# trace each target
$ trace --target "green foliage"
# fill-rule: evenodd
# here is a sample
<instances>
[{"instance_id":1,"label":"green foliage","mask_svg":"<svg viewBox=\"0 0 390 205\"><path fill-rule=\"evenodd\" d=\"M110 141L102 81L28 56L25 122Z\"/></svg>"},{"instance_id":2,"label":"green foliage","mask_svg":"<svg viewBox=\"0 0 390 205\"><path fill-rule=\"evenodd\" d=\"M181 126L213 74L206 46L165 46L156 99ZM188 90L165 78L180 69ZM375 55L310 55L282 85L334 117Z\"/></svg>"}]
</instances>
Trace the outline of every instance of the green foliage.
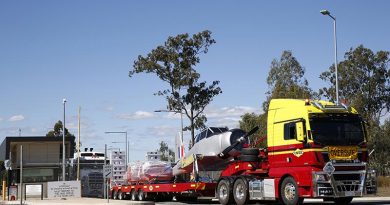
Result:
<instances>
[{"instance_id":1,"label":"green foliage","mask_svg":"<svg viewBox=\"0 0 390 205\"><path fill-rule=\"evenodd\" d=\"M266 136L267 132L267 114L265 113L258 115L254 113L247 113L242 116L241 115L241 120L239 121L240 129L245 130L243 131L248 132L252 129L257 126L260 128L254 135L250 136L250 140L253 144L254 143L262 137ZM266 145L266 141L264 141L257 146L259 147L265 147Z\"/></svg>"},{"instance_id":2,"label":"green foliage","mask_svg":"<svg viewBox=\"0 0 390 205\"><path fill-rule=\"evenodd\" d=\"M174 37L169 37L167 41L162 45L154 49L144 57L140 55L134 63L133 68L129 73L129 78L138 73L154 73L163 81L168 83L168 89L159 90L155 95L165 96L167 103L167 108L178 113L182 112L187 116L190 121L190 126L185 128L191 130L192 141L194 141L194 133L195 129L203 128L207 119L203 112L206 106L211 102L214 97L223 91L218 87L219 81L213 81L211 85L200 81L200 75L194 68L200 61L199 54L207 54L209 46L215 43L210 31L205 31L195 34L191 37L187 34L181 34Z\"/></svg>"},{"instance_id":3,"label":"green foliage","mask_svg":"<svg viewBox=\"0 0 390 205\"><path fill-rule=\"evenodd\" d=\"M59 120L54 126L53 130L49 131L46 135L46 137L62 137L63 135L63 125L62 121ZM65 138L70 138L71 140L71 146L73 146L75 152L77 152L76 147L75 137L72 133L68 132L68 130L65 126Z\"/></svg>"},{"instance_id":4,"label":"green foliage","mask_svg":"<svg viewBox=\"0 0 390 205\"><path fill-rule=\"evenodd\" d=\"M374 150L374 151L370 157L370 165L377 170L378 174L384 176L382 175L390 176L390 157L389 153L390 147L390 118L385 121L383 125L381 126L370 127L371 136L373 136L369 142L369 146L370 150Z\"/></svg>"},{"instance_id":5,"label":"green foliage","mask_svg":"<svg viewBox=\"0 0 390 205\"><path fill-rule=\"evenodd\" d=\"M351 48L344 56L345 59L338 64L339 88L339 95L340 99L346 99L351 106L355 107L364 118L372 126L379 123L380 117L388 111L390 107L390 71L388 66L389 58L389 51L379 51L375 53L371 50L361 45L355 49ZM323 72L320 76L321 79L331 84L330 87L321 89L319 93L331 100L335 101L335 77L334 75L335 69L333 64L328 71Z\"/></svg>"},{"instance_id":6,"label":"green foliage","mask_svg":"<svg viewBox=\"0 0 390 205\"><path fill-rule=\"evenodd\" d=\"M271 99L282 98L304 99L307 98L318 98L318 94L312 91L312 90L308 85L308 81L304 78L305 70L298 61L293 55L291 51L283 51L281 58L279 60L275 59L272 61L269 73L267 79L267 83L269 87L268 95L266 100L263 104L263 109L266 113Z\"/></svg>"},{"instance_id":7,"label":"green foliage","mask_svg":"<svg viewBox=\"0 0 390 205\"><path fill-rule=\"evenodd\" d=\"M161 153L161 160L164 161L172 161L174 160L174 156L175 154L173 150L172 152L172 150L168 148L168 144L166 142L162 141L159 143L160 147L157 151ZM169 158L170 160L167 159Z\"/></svg>"}]
</instances>

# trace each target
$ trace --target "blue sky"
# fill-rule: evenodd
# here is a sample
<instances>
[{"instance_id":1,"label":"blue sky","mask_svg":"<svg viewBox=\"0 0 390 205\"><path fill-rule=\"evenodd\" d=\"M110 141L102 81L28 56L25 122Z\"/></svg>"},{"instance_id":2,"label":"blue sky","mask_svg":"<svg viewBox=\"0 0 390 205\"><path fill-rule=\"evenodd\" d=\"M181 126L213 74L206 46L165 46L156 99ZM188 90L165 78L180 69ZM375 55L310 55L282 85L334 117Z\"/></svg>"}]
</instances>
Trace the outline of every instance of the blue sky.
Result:
<instances>
[{"instance_id":1,"label":"blue sky","mask_svg":"<svg viewBox=\"0 0 390 205\"><path fill-rule=\"evenodd\" d=\"M217 43L211 46L207 54L201 56L201 62L196 68L201 74L201 78L206 81L219 80L223 93L215 98L206 111L209 126L219 125L237 127L240 116L246 112L261 112L261 106L268 88L265 81L272 59L280 57L283 50L291 50L293 54L306 69L306 77L314 91L327 85L317 77L333 63L333 25L331 19L318 13L322 9L328 9L337 19L338 59L342 61L344 52L361 44L375 51L390 50L389 1L204 1L85 1L0 1L0 141L6 136L17 136L20 127L23 136L41 136L46 134L63 115L62 99L67 98L66 125L72 133L77 134L77 109L81 105L81 140L84 147L92 147L102 151L105 145L124 149L124 144L113 144L112 141L124 141L124 135L117 134L107 135L104 131L128 131L130 144L130 160L143 160L146 152L156 150L161 139L168 142L169 146L174 146L174 137L180 127L180 117L152 111L167 108L164 98L152 95L166 85L155 76L142 74L129 78L128 72L138 55L144 55L157 46L163 44L167 37L183 33L193 34L208 29ZM187 132L186 141L190 138Z\"/></svg>"}]
</instances>

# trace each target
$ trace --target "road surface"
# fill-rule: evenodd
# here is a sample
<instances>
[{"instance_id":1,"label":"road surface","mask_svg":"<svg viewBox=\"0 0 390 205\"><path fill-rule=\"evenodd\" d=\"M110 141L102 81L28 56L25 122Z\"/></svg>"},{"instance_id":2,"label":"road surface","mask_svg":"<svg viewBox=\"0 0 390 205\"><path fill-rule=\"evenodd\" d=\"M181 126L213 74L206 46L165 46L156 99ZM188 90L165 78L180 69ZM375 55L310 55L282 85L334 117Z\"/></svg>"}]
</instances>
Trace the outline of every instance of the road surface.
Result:
<instances>
[{"instance_id":1,"label":"road surface","mask_svg":"<svg viewBox=\"0 0 390 205\"><path fill-rule=\"evenodd\" d=\"M171 202L173 201L165 202L143 202L124 200L121 201L117 200L110 200L108 203L106 199L84 198L75 198L73 199L68 199L64 200L58 199L46 199L42 200L36 199L28 199L27 201L23 201L23 204L32 205L64 205L68 204L79 205L134 205L138 204L149 205L199 205L218 204L218 201L214 200L203 200L195 202ZM351 204L356 205L390 205L390 197L368 197L366 198L358 198L353 200ZM328 204L334 204L330 202L323 202L322 200L314 199L306 199L304 202L305 205ZM18 201L0 201L0 204L20 204L20 200ZM270 204L276 204L274 203L267 203ZM256 204L261 204L260 202Z\"/></svg>"}]
</instances>

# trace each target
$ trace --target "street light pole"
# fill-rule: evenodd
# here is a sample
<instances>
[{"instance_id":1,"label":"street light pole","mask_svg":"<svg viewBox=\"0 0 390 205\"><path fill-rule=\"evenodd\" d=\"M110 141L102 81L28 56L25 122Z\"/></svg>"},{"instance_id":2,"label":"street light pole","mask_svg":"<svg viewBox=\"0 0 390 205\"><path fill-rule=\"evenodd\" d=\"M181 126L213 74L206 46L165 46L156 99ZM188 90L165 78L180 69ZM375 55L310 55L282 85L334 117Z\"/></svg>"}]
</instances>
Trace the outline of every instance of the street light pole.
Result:
<instances>
[{"instance_id":1,"label":"street light pole","mask_svg":"<svg viewBox=\"0 0 390 205\"><path fill-rule=\"evenodd\" d=\"M125 163L126 161L125 167L127 171L128 161L128 140L127 131L124 131L120 132L122 131L117 132L119 131L115 132L109 131L110 132L105 132L105 134L125 134L125 153L126 151L125 158Z\"/></svg>"},{"instance_id":2,"label":"street light pole","mask_svg":"<svg viewBox=\"0 0 390 205\"><path fill-rule=\"evenodd\" d=\"M64 119L63 120L63 134L62 151L62 181L65 181L65 107L67 101L64 97L63 102L63 110L64 108L63 115Z\"/></svg>"},{"instance_id":3,"label":"street light pole","mask_svg":"<svg viewBox=\"0 0 390 205\"><path fill-rule=\"evenodd\" d=\"M326 15L333 19L333 23L334 29L333 28L334 34L334 52L335 70L336 90L336 103L338 106L339 102L339 97L338 80L338 69L337 52L337 44L336 27L336 18L330 14L331 13L327 10L321 10L320 13L324 15Z\"/></svg>"}]
</instances>

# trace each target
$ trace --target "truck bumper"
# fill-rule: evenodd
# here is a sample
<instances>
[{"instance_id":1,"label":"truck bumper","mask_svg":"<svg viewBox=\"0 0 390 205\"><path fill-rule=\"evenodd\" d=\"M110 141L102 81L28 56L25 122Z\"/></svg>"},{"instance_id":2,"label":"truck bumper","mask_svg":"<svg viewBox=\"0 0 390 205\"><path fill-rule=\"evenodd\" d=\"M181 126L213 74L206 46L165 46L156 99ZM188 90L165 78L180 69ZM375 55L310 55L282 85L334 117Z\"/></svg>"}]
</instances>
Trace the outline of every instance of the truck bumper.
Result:
<instances>
[{"instance_id":1,"label":"truck bumper","mask_svg":"<svg viewBox=\"0 0 390 205\"><path fill-rule=\"evenodd\" d=\"M375 194L377 189L376 186L376 174L374 170L369 170L366 169L362 170L336 171L331 173L323 171L312 172L313 186L313 196L316 198L323 198L354 197L360 197L364 195Z\"/></svg>"}]
</instances>

